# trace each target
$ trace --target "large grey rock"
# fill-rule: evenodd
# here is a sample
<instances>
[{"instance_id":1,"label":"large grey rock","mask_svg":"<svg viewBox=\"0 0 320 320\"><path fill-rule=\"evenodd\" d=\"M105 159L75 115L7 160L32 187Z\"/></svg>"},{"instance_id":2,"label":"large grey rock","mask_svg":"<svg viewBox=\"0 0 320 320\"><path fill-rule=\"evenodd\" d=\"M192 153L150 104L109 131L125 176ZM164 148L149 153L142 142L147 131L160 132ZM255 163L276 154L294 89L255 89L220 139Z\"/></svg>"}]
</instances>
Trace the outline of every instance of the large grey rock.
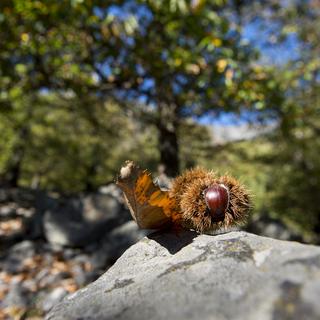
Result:
<instances>
[{"instance_id":1,"label":"large grey rock","mask_svg":"<svg viewBox=\"0 0 320 320\"><path fill-rule=\"evenodd\" d=\"M50 312L46 319L137 319L247 319L258 320L271 319L320 319L320 247L265 238L244 232L232 232L215 236L202 235L198 236L190 231L177 236L172 234L154 234L143 239L128 249L108 271L95 282L67 297Z\"/></svg>"}]
</instances>

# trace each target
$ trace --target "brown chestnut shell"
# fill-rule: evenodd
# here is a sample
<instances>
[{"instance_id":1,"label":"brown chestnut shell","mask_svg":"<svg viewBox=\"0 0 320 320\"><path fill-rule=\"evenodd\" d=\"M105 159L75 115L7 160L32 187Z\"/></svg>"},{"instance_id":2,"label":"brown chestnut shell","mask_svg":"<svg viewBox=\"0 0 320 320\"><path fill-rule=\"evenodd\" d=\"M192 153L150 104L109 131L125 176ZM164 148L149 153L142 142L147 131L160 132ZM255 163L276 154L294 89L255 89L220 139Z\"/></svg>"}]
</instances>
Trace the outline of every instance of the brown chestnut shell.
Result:
<instances>
[{"instance_id":1,"label":"brown chestnut shell","mask_svg":"<svg viewBox=\"0 0 320 320\"><path fill-rule=\"evenodd\" d=\"M214 184L206 189L204 192L204 197L207 207L212 218L212 221L215 222L223 221L225 217L225 213L228 207L229 203L229 192L227 188L227 187L222 184Z\"/></svg>"},{"instance_id":2,"label":"brown chestnut shell","mask_svg":"<svg viewBox=\"0 0 320 320\"><path fill-rule=\"evenodd\" d=\"M247 218L251 205L250 197L248 192L243 185L240 184L239 181L227 175L218 177L214 172L197 168L199 169L188 170L182 175L176 178L173 182L173 187L170 194L175 198L177 211L180 216L180 223L185 228L194 229L199 232L210 232L219 229L227 229L232 226L242 224ZM216 185L220 186L221 200L216 202L209 199L206 200L205 191L209 192L209 188ZM227 187L228 197L221 188Z\"/></svg>"}]
</instances>

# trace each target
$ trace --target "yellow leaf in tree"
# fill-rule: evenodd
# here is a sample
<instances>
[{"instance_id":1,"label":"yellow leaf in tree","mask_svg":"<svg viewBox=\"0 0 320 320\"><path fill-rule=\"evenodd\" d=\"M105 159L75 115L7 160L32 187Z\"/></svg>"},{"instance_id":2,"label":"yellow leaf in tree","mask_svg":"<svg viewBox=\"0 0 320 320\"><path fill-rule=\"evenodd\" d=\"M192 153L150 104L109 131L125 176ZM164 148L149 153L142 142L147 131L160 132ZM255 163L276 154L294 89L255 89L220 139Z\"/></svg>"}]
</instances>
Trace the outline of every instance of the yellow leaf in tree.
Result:
<instances>
[{"instance_id":1,"label":"yellow leaf in tree","mask_svg":"<svg viewBox=\"0 0 320 320\"><path fill-rule=\"evenodd\" d=\"M212 44L216 47L221 47L222 43L222 40L219 38L213 38L212 40Z\"/></svg>"},{"instance_id":2,"label":"yellow leaf in tree","mask_svg":"<svg viewBox=\"0 0 320 320\"><path fill-rule=\"evenodd\" d=\"M21 36L21 40L24 42L28 42L30 38L28 34L29 33L22 33Z\"/></svg>"},{"instance_id":3,"label":"yellow leaf in tree","mask_svg":"<svg viewBox=\"0 0 320 320\"><path fill-rule=\"evenodd\" d=\"M219 59L216 64L217 66L218 72L223 73L225 69L226 68L228 63L226 59Z\"/></svg>"}]
</instances>

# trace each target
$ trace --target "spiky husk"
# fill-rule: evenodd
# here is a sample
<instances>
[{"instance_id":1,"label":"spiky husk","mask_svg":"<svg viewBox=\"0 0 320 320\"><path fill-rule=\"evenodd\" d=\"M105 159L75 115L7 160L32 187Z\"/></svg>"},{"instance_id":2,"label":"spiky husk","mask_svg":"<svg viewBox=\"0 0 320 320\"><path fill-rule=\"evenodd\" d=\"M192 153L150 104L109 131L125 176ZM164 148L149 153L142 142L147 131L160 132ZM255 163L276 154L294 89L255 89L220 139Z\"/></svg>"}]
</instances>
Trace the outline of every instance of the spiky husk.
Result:
<instances>
[{"instance_id":1,"label":"spiky husk","mask_svg":"<svg viewBox=\"0 0 320 320\"><path fill-rule=\"evenodd\" d=\"M250 207L250 198L248 193L244 187L237 180L232 177L228 176L217 177L214 172L205 170L198 167L197 169L189 170L182 175L176 178L171 189L171 195L176 199L176 209L179 213L179 222L183 227L197 230L199 232L204 232L213 231L219 229L227 229L232 226L240 224L246 220ZM216 183L225 185L228 189L230 198L228 207L225 213L225 219L220 222L214 222L209 212L205 202L203 191L209 187Z\"/></svg>"},{"instance_id":2,"label":"spiky husk","mask_svg":"<svg viewBox=\"0 0 320 320\"><path fill-rule=\"evenodd\" d=\"M176 205L175 210L178 214L175 222L179 223L185 228L192 228L193 224L190 225L189 221L185 220L183 208L182 210L181 205L181 201L182 197L190 186L196 181L206 179L210 176L214 177L214 173L210 171L210 172L202 168L194 168L185 171L184 173L174 179L170 192L170 196L174 198Z\"/></svg>"},{"instance_id":3,"label":"spiky husk","mask_svg":"<svg viewBox=\"0 0 320 320\"><path fill-rule=\"evenodd\" d=\"M192 169L187 170L182 174L174 179L171 190L170 191L172 196L173 196L178 200L176 201L180 201L181 196L186 190L190 183L191 183L196 180L200 179L204 179L208 177L208 175L214 177L215 175L213 171L208 171L202 168L197 167Z\"/></svg>"}]
</instances>

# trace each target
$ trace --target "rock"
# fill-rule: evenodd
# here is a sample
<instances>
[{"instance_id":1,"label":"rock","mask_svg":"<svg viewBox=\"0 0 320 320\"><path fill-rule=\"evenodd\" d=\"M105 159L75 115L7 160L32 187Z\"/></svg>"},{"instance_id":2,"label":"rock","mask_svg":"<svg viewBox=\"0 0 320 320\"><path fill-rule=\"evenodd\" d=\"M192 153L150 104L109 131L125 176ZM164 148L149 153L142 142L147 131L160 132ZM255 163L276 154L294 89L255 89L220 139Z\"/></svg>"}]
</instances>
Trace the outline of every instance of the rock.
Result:
<instances>
[{"instance_id":1,"label":"rock","mask_svg":"<svg viewBox=\"0 0 320 320\"><path fill-rule=\"evenodd\" d=\"M2 304L0 304L0 307L11 307L9 308L15 307L24 308L28 306L28 303L27 290L24 289L20 283L12 283L10 286L9 291L4 300Z\"/></svg>"},{"instance_id":2,"label":"rock","mask_svg":"<svg viewBox=\"0 0 320 320\"><path fill-rule=\"evenodd\" d=\"M110 233L106 235L102 241L102 245L100 249L95 252L91 260L94 268L103 268L107 265L113 264L122 254L125 250L145 236L148 232L147 230L143 230L138 228L137 224L133 221L129 221L111 231Z\"/></svg>"},{"instance_id":3,"label":"rock","mask_svg":"<svg viewBox=\"0 0 320 320\"><path fill-rule=\"evenodd\" d=\"M62 252L63 258L66 260L70 260L77 256L80 253L76 250L71 248L65 248Z\"/></svg>"},{"instance_id":4,"label":"rock","mask_svg":"<svg viewBox=\"0 0 320 320\"><path fill-rule=\"evenodd\" d=\"M76 247L88 245L92 242L97 241L107 232L126 221L130 218L128 211L124 210L123 204L120 198L120 193L116 194L115 185L111 185L104 188L99 192L94 194L90 194L74 198L70 198L60 202L57 206L46 211L43 218L44 233L48 241L53 244L58 244L64 246L72 246Z\"/></svg>"},{"instance_id":5,"label":"rock","mask_svg":"<svg viewBox=\"0 0 320 320\"><path fill-rule=\"evenodd\" d=\"M9 188L7 187L0 191L0 220L9 220L17 217L22 218L22 228L14 234L11 234L3 239L0 239L2 243L6 242L6 246L9 246L19 241L24 238L33 239L42 237L42 217L44 209L48 209L52 203L56 203L56 200L51 197L44 191L25 188Z\"/></svg>"},{"instance_id":6,"label":"rock","mask_svg":"<svg viewBox=\"0 0 320 320\"><path fill-rule=\"evenodd\" d=\"M22 272L24 268L23 261L28 258L30 258L34 256L36 252L36 247L34 242L27 240L25 240L11 247L7 254L1 259L0 260L0 270L6 271L10 273L14 274Z\"/></svg>"},{"instance_id":7,"label":"rock","mask_svg":"<svg viewBox=\"0 0 320 320\"><path fill-rule=\"evenodd\" d=\"M8 204L0 206L0 219L3 220L12 218L16 217L17 213L16 212L17 208L16 207L13 203L8 203Z\"/></svg>"},{"instance_id":8,"label":"rock","mask_svg":"<svg viewBox=\"0 0 320 320\"><path fill-rule=\"evenodd\" d=\"M56 288L46 296L44 300L42 305L42 309L46 312L48 312L52 307L63 299L67 294L68 292L63 288L59 287L57 288Z\"/></svg>"},{"instance_id":9,"label":"rock","mask_svg":"<svg viewBox=\"0 0 320 320\"><path fill-rule=\"evenodd\" d=\"M285 240L291 240L296 241L303 242L303 236L292 230L279 219L273 218L266 214L261 214L263 215L254 216L251 220L247 225L245 229L249 232L276 239Z\"/></svg>"},{"instance_id":10,"label":"rock","mask_svg":"<svg viewBox=\"0 0 320 320\"><path fill-rule=\"evenodd\" d=\"M78 287L82 287L88 283L86 276L86 273L81 266L76 264L72 268L72 274L75 281L78 286Z\"/></svg>"},{"instance_id":11,"label":"rock","mask_svg":"<svg viewBox=\"0 0 320 320\"><path fill-rule=\"evenodd\" d=\"M67 297L59 304L55 306L45 319L51 320L68 319L180 319L271 319L275 320L286 319L320 319L320 305L318 301L320 294L320 247L266 238L244 232L232 232L215 236L197 235L191 231L177 235L156 233L144 238L127 250L110 269L95 282Z\"/></svg>"},{"instance_id":12,"label":"rock","mask_svg":"<svg viewBox=\"0 0 320 320\"><path fill-rule=\"evenodd\" d=\"M66 279L70 277L70 273L61 271L55 274L49 274L45 277L38 279L38 285L42 288L49 288L59 283L64 279Z\"/></svg>"},{"instance_id":13,"label":"rock","mask_svg":"<svg viewBox=\"0 0 320 320\"><path fill-rule=\"evenodd\" d=\"M15 245L11 248L10 253L12 255L17 255L17 256L25 258L30 257L34 255L36 251L36 247L35 243L29 240L25 240Z\"/></svg>"},{"instance_id":14,"label":"rock","mask_svg":"<svg viewBox=\"0 0 320 320\"><path fill-rule=\"evenodd\" d=\"M122 193L122 191L116 186L117 185L112 183L104 186L101 186L98 191L101 194L110 195L115 198L117 199L121 202L123 202Z\"/></svg>"},{"instance_id":15,"label":"rock","mask_svg":"<svg viewBox=\"0 0 320 320\"><path fill-rule=\"evenodd\" d=\"M33 207L38 191L33 189L21 187L17 188L12 188L4 186L0 188L0 204L13 204L17 207L21 207L26 209L29 208Z\"/></svg>"}]
</instances>

